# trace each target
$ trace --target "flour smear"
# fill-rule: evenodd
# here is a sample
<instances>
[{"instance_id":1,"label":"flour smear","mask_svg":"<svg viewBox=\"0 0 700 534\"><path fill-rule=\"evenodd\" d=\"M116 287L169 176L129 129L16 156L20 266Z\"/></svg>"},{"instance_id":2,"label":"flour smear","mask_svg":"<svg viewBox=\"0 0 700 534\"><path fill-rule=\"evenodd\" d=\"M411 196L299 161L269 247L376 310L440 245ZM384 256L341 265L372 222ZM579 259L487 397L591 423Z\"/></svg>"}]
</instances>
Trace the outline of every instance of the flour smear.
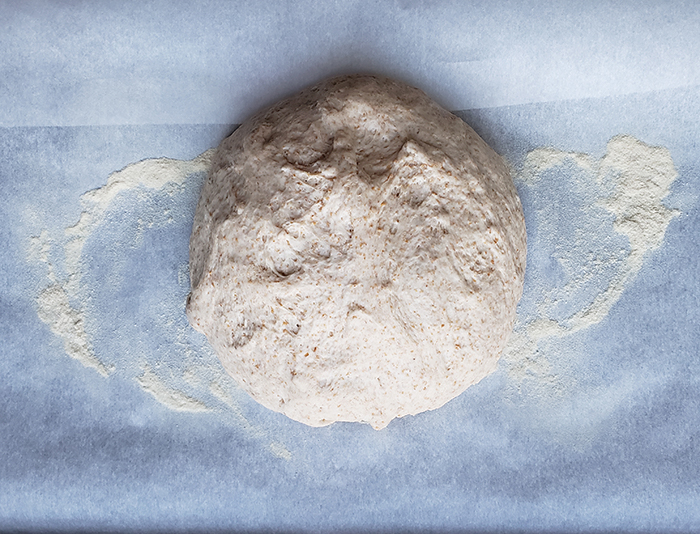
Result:
<instances>
[{"instance_id":1,"label":"flour smear","mask_svg":"<svg viewBox=\"0 0 700 534\"><path fill-rule=\"evenodd\" d=\"M621 400L620 391L631 385L619 384L614 388L601 388L586 401L573 398L558 406L551 399L576 390L576 372L571 364L575 352L581 353L575 334L603 322L652 252L661 246L670 221L681 212L664 206L664 202L677 175L670 153L666 148L648 145L630 136L620 134L608 142L606 153L599 161L589 155L546 148L535 149L526 156L522 171L516 180L524 198L529 235L528 266L525 292L520 306L518 319L501 363L507 372L512 384L526 389L530 397L538 398L550 408L545 412L551 416L557 408L570 413L588 412L587 417L571 418L571 431L578 435L586 430L574 426L604 419ZM597 397L600 402L592 402L591 397Z\"/></svg>"},{"instance_id":2,"label":"flour smear","mask_svg":"<svg viewBox=\"0 0 700 534\"><path fill-rule=\"evenodd\" d=\"M98 316L99 311L112 307L119 294L137 292L132 280L148 276L143 273L119 273L113 266L123 266L123 258L141 252L150 231L178 229L190 232L192 215L183 208L188 191L193 195L208 171L212 151L207 151L189 162L162 158L136 162L111 175L104 186L87 192L80 199L83 210L77 223L65 229L60 239L53 241L47 229L29 240L28 260L44 268L47 285L36 297L37 315L62 342L67 355L106 378L115 375L131 379L146 393L170 410L187 413L221 413L252 438L268 443L264 446L275 456L288 461L292 456L285 446L248 420L239 406L238 390L210 352L200 350L186 339L191 330L184 317L184 296L189 288L186 258L170 273L164 272L165 279L155 291L163 291L164 295L154 297L143 291L135 296L160 303L160 312L144 319L148 327L134 333L128 331L136 313L116 315L117 325ZM97 338L106 336L120 340L117 350L100 352L95 347ZM149 344L149 339L159 336L171 341L166 349ZM103 270L106 264L112 268L104 279L94 280L92 270ZM60 278L50 258L57 258L66 274ZM99 240L104 236L115 240L113 245ZM182 298L173 297L180 289ZM164 198L168 208L161 210Z\"/></svg>"}]
</instances>

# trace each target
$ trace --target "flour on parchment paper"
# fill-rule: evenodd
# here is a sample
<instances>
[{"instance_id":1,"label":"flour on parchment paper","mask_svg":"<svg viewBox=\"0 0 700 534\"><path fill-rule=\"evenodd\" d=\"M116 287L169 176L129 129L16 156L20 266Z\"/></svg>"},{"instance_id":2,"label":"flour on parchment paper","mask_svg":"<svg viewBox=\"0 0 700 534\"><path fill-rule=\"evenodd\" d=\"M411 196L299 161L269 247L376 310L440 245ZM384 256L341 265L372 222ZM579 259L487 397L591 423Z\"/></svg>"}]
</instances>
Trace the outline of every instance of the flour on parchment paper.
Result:
<instances>
[{"instance_id":1,"label":"flour on parchment paper","mask_svg":"<svg viewBox=\"0 0 700 534\"><path fill-rule=\"evenodd\" d=\"M154 324L171 331L175 348L184 352L183 362L166 369L156 354L136 354L119 363L96 353L86 327L101 328L91 317L85 299L91 288L86 285L85 246L90 237L104 231L109 210L129 207L122 206L123 198L130 198L130 202L148 204L152 195L179 196L193 174L206 174L209 169L211 150L190 161L183 161L163 158L141 161L112 174L104 186L86 193L80 198L83 210L77 223L66 229L60 238L52 238L46 229L28 243L28 261L43 267L48 284L36 297L37 315L62 342L66 353L86 367L94 369L101 375L120 374L135 380L139 387L168 409L192 413L221 411L253 438L268 441L267 449L274 455L287 460L292 457L284 445L270 438L266 432L249 422L240 408L232 390L236 387L223 371L216 366L202 363L202 355L195 355L184 340L186 325L179 329L173 326L172 318L158 317ZM124 241L137 247L144 234L153 226L153 221L138 221L135 234L129 227L125 229ZM189 287L187 264L183 263L176 274L177 284ZM190 222L179 212L163 219L169 224L190 226ZM123 218L127 219L136 209L123 209ZM191 361L198 361L201 365L192 365ZM171 313L178 313L175 304ZM129 197L124 194L140 193Z\"/></svg>"},{"instance_id":2,"label":"flour on parchment paper","mask_svg":"<svg viewBox=\"0 0 700 534\"><path fill-rule=\"evenodd\" d=\"M59 282L53 265L48 258L53 244L47 230L43 230L39 236L35 236L30 239L28 255L29 260L44 265L49 286L44 288L37 297L37 313L39 318L50 327L51 331L63 341L63 348L68 355L77 360L86 367L92 368L105 377L113 370L112 366L106 365L95 356L85 330L85 319L82 311L72 306L65 285Z\"/></svg>"},{"instance_id":3,"label":"flour on parchment paper","mask_svg":"<svg viewBox=\"0 0 700 534\"><path fill-rule=\"evenodd\" d=\"M30 240L29 259L45 265L50 285L38 295L37 304L39 318L49 326L54 334L63 339L66 353L88 367L94 368L105 377L114 367L103 362L96 356L86 333L84 312L81 308L72 306L71 301L79 300L81 291L82 253L86 240L98 228L111 204L120 193L138 187L142 187L157 190L170 183L184 183L188 175L207 168L210 152L206 152L190 162L164 159L148 160L130 165L121 171L113 173L105 186L85 193L81 198L83 212L75 225L65 229L65 239L61 245L67 276L59 281L54 266L49 260L49 251L56 245L45 231Z\"/></svg>"},{"instance_id":4,"label":"flour on parchment paper","mask_svg":"<svg viewBox=\"0 0 700 534\"><path fill-rule=\"evenodd\" d=\"M527 155L522 171L516 180L532 199L533 238L529 242L532 261L540 263L529 265L531 283L527 285L514 331L504 353L503 365L517 384L524 381L547 396L559 394L575 383L575 377L566 367L565 357L559 358L559 368L555 369L550 355L551 350L574 350L575 342L570 336L603 321L623 293L629 282L638 274L650 252L660 247L669 223L680 212L665 206L664 202L678 173L667 148L649 145L629 135L619 135L609 141L606 154L599 161L589 155L539 147ZM564 182L570 202L564 206L562 194L550 201L549 194ZM548 267L545 256L551 260L551 272L544 276L537 271ZM562 345L567 338L571 339L568 345Z\"/></svg>"}]
</instances>

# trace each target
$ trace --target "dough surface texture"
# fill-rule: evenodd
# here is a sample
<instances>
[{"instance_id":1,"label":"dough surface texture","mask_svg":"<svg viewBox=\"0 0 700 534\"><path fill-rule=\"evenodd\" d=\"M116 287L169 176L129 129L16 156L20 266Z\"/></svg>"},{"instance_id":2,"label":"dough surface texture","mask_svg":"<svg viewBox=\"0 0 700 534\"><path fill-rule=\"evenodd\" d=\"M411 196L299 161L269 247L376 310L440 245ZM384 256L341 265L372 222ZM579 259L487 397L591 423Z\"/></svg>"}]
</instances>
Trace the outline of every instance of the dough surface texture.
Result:
<instances>
[{"instance_id":1,"label":"dough surface texture","mask_svg":"<svg viewBox=\"0 0 700 534\"><path fill-rule=\"evenodd\" d=\"M511 331L522 290L526 251L525 225L520 201L504 161L468 126L417 89L382 77L357 75L329 79L250 118L219 146L197 207L190 244L191 293L186 307L192 327L205 334L228 372L258 403L313 427L340 421L366 422L379 430L394 418L438 408L493 371Z\"/></svg>"}]
</instances>

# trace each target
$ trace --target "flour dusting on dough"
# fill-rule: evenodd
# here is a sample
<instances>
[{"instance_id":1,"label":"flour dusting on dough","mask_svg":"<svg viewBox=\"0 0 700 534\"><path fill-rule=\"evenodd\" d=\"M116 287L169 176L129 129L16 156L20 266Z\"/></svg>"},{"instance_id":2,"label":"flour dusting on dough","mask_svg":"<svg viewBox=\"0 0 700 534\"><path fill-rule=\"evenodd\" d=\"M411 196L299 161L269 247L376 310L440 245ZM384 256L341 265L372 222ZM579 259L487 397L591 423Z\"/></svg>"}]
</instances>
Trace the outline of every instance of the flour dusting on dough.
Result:
<instances>
[{"instance_id":1,"label":"flour dusting on dough","mask_svg":"<svg viewBox=\"0 0 700 534\"><path fill-rule=\"evenodd\" d=\"M517 193L503 160L467 125L416 88L379 76L351 75L328 79L252 117L222 142L212 160L212 171L203 186L194 221L190 246L191 290L186 313L194 329L205 334L225 367L241 388L264 406L310 426L325 426L337 421L363 422L381 430L395 418L439 408L493 371L513 325L516 306L522 292L525 261L525 225Z\"/></svg>"}]
</instances>

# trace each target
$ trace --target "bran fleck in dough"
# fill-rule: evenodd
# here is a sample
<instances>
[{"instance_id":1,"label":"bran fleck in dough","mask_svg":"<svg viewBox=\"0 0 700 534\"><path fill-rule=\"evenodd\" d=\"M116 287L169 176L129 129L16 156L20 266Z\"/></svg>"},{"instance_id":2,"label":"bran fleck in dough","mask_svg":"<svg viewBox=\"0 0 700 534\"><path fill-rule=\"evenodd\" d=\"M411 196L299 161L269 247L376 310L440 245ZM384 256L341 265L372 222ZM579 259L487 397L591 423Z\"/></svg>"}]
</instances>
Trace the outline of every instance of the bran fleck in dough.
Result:
<instances>
[{"instance_id":1,"label":"bran fleck in dough","mask_svg":"<svg viewBox=\"0 0 700 534\"><path fill-rule=\"evenodd\" d=\"M360 421L382 429L394 418L438 408L493 371L513 326L516 306L522 292L526 252L526 234L521 205L508 170L499 156L464 122L436 104L418 89L382 77L355 75L328 79L250 118L219 146L197 207L190 245L191 292L186 309L192 326L207 336L226 369L257 402L306 424L319 427L337 421Z\"/></svg>"}]
</instances>

